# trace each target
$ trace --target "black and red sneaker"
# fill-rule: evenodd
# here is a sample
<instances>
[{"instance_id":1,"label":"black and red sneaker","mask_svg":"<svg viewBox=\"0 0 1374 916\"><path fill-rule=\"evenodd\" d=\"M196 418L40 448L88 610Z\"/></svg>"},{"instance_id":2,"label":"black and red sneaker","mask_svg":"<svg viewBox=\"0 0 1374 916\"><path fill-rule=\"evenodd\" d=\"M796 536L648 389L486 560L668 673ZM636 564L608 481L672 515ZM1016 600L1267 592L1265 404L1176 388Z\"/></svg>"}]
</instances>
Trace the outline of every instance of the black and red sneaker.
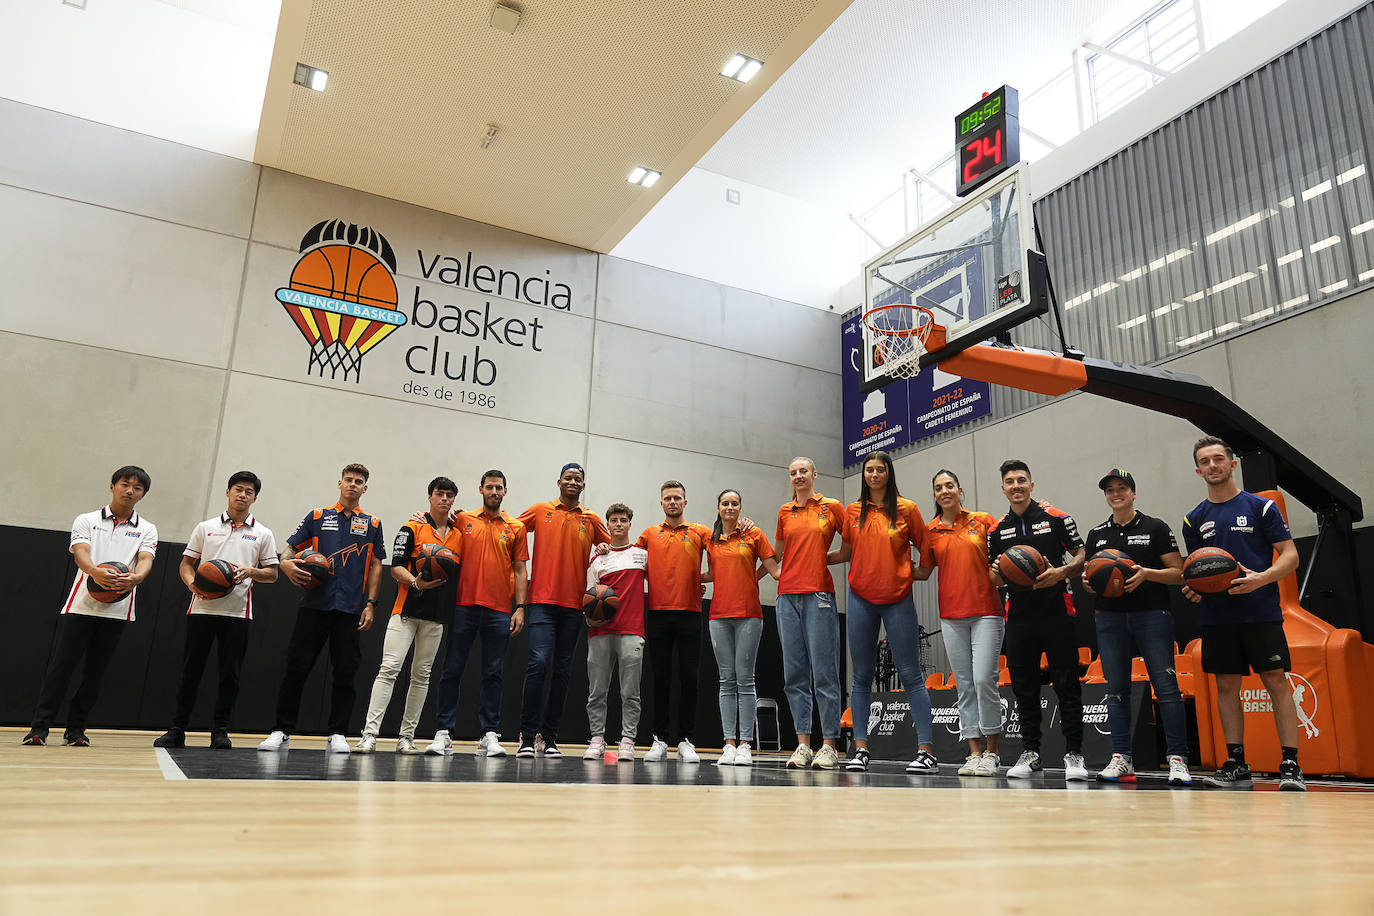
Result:
<instances>
[{"instance_id":1,"label":"black and red sneaker","mask_svg":"<svg viewBox=\"0 0 1374 916\"><path fill-rule=\"evenodd\" d=\"M81 747L88 747L92 744L84 732L82 733L64 735L64 746Z\"/></svg>"},{"instance_id":2,"label":"black and red sneaker","mask_svg":"<svg viewBox=\"0 0 1374 916\"><path fill-rule=\"evenodd\" d=\"M21 740L21 746L44 746L46 743L46 735L38 732L30 732Z\"/></svg>"}]
</instances>

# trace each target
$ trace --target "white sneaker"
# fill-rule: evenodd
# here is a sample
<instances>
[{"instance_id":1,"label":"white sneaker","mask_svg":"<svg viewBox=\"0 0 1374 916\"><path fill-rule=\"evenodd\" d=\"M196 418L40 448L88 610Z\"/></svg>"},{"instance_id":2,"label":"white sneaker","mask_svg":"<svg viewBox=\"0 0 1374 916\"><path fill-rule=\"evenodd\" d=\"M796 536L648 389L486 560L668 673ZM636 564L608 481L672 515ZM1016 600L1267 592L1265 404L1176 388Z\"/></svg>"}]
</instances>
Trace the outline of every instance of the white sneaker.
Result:
<instances>
[{"instance_id":1,"label":"white sneaker","mask_svg":"<svg viewBox=\"0 0 1374 916\"><path fill-rule=\"evenodd\" d=\"M635 759L636 753L636 747L633 739L626 737L621 739L618 745L618 762L631 762Z\"/></svg>"},{"instance_id":2,"label":"white sneaker","mask_svg":"<svg viewBox=\"0 0 1374 916\"><path fill-rule=\"evenodd\" d=\"M1043 769L1043 764L1040 755L1037 751L1026 750L1021 754L1016 764L1009 768L1006 774L1007 778L1029 778L1035 772Z\"/></svg>"},{"instance_id":3,"label":"white sneaker","mask_svg":"<svg viewBox=\"0 0 1374 916\"><path fill-rule=\"evenodd\" d=\"M603 756L606 750L606 742L602 736L596 736L591 739L588 747L583 754L583 760L600 760Z\"/></svg>"},{"instance_id":4,"label":"white sneaker","mask_svg":"<svg viewBox=\"0 0 1374 916\"><path fill-rule=\"evenodd\" d=\"M1000 766L1000 757L997 753L989 751L985 751L982 756L981 761L976 771L975 775L981 777L995 777L998 775Z\"/></svg>"},{"instance_id":5,"label":"white sneaker","mask_svg":"<svg viewBox=\"0 0 1374 916\"><path fill-rule=\"evenodd\" d=\"M258 751L271 751L288 750L289 746L290 736L279 730L275 730L270 733L268 737L258 745Z\"/></svg>"},{"instance_id":6,"label":"white sneaker","mask_svg":"<svg viewBox=\"0 0 1374 916\"><path fill-rule=\"evenodd\" d=\"M329 736L326 748L326 752L332 754L349 754L351 750L344 735L340 734L334 734Z\"/></svg>"},{"instance_id":7,"label":"white sneaker","mask_svg":"<svg viewBox=\"0 0 1374 916\"><path fill-rule=\"evenodd\" d=\"M751 746L747 743L740 743L736 748L736 753L733 762L735 766L752 766Z\"/></svg>"},{"instance_id":8,"label":"white sneaker","mask_svg":"<svg viewBox=\"0 0 1374 916\"><path fill-rule=\"evenodd\" d=\"M494 731L488 731L479 742L477 756L485 756L489 758L498 758L507 756L507 752L500 743L499 735Z\"/></svg>"},{"instance_id":9,"label":"white sneaker","mask_svg":"<svg viewBox=\"0 0 1374 916\"><path fill-rule=\"evenodd\" d=\"M399 754L408 755L413 755L421 753L416 747L413 739L408 737L400 737L397 742L395 751Z\"/></svg>"},{"instance_id":10,"label":"white sneaker","mask_svg":"<svg viewBox=\"0 0 1374 916\"><path fill-rule=\"evenodd\" d=\"M820 750L816 752L812 761L812 767L818 769L833 769L837 767L839 762L838 754L836 750L833 746L827 744L823 744Z\"/></svg>"},{"instance_id":11,"label":"white sneaker","mask_svg":"<svg viewBox=\"0 0 1374 916\"><path fill-rule=\"evenodd\" d=\"M735 745L726 744L721 754L716 761L716 766L727 766L734 765L736 760L737 750Z\"/></svg>"},{"instance_id":12,"label":"white sneaker","mask_svg":"<svg viewBox=\"0 0 1374 916\"><path fill-rule=\"evenodd\" d=\"M957 771L957 775L964 776L975 776L982 760L982 754L969 754L966 758L965 762Z\"/></svg>"},{"instance_id":13,"label":"white sneaker","mask_svg":"<svg viewBox=\"0 0 1374 916\"><path fill-rule=\"evenodd\" d=\"M1085 765L1084 757L1080 754L1066 754L1064 758L1065 768L1065 781L1088 781L1090 777Z\"/></svg>"},{"instance_id":14,"label":"white sneaker","mask_svg":"<svg viewBox=\"0 0 1374 916\"><path fill-rule=\"evenodd\" d=\"M665 760L668 750L668 744L655 736L650 749L643 758L645 762L659 762Z\"/></svg>"},{"instance_id":15,"label":"white sneaker","mask_svg":"<svg viewBox=\"0 0 1374 916\"><path fill-rule=\"evenodd\" d=\"M786 768L802 769L806 769L810 768L815 756L811 748L807 745L798 745L786 763Z\"/></svg>"},{"instance_id":16,"label":"white sneaker","mask_svg":"<svg viewBox=\"0 0 1374 916\"><path fill-rule=\"evenodd\" d=\"M1169 767L1168 786L1192 786L1192 779L1187 764L1183 757L1179 755L1170 755L1168 759Z\"/></svg>"},{"instance_id":17,"label":"white sneaker","mask_svg":"<svg viewBox=\"0 0 1374 916\"><path fill-rule=\"evenodd\" d=\"M352 750L353 753L364 754L370 754L376 751L377 740L375 736L365 734L359 740Z\"/></svg>"},{"instance_id":18,"label":"white sneaker","mask_svg":"<svg viewBox=\"0 0 1374 916\"><path fill-rule=\"evenodd\" d=\"M452 741L448 730L441 729L437 731L433 740L427 747L424 753L427 755L438 756L447 756L452 754Z\"/></svg>"},{"instance_id":19,"label":"white sneaker","mask_svg":"<svg viewBox=\"0 0 1374 916\"><path fill-rule=\"evenodd\" d=\"M679 763L698 763L700 758L695 749L694 745L689 741L684 739L678 746L677 751L677 759Z\"/></svg>"},{"instance_id":20,"label":"white sneaker","mask_svg":"<svg viewBox=\"0 0 1374 916\"><path fill-rule=\"evenodd\" d=\"M1098 773L1097 780L1101 782L1120 782L1133 783L1137 781L1131 757L1119 754L1113 754L1109 762L1103 770Z\"/></svg>"}]
</instances>

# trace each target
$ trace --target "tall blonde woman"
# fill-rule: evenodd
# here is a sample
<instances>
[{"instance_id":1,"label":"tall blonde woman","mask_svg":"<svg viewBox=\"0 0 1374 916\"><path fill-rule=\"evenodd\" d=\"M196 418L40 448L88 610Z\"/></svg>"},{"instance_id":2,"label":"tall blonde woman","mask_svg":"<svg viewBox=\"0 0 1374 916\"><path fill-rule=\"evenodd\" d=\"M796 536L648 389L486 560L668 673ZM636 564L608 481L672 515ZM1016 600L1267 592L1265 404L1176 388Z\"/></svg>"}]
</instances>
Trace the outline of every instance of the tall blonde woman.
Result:
<instances>
[{"instance_id":1,"label":"tall blonde woman","mask_svg":"<svg viewBox=\"0 0 1374 916\"><path fill-rule=\"evenodd\" d=\"M843 535L847 519L843 504L816 491L817 471L812 459L798 456L789 464L788 475L794 498L780 507L774 541L780 569L778 589L777 618L783 657L785 692L796 730L797 748L786 763L789 768L834 769L839 763L835 745L840 733L841 701L840 680L841 642L834 583L826 558L836 534ZM823 744L819 752L812 752L811 743L813 699L819 709Z\"/></svg>"}]
</instances>

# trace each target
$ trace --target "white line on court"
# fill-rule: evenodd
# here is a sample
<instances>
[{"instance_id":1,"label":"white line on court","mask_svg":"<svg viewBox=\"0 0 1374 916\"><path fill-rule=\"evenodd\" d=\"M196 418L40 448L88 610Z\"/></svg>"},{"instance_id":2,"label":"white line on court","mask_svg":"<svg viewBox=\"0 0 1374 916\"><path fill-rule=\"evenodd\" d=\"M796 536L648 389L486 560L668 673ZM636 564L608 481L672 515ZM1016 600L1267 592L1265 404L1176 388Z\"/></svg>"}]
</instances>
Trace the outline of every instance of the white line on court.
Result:
<instances>
[{"instance_id":1,"label":"white line on court","mask_svg":"<svg viewBox=\"0 0 1374 916\"><path fill-rule=\"evenodd\" d=\"M185 773L180 769L166 749L162 748L154 748L158 763L165 780L187 780Z\"/></svg>"}]
</instances>

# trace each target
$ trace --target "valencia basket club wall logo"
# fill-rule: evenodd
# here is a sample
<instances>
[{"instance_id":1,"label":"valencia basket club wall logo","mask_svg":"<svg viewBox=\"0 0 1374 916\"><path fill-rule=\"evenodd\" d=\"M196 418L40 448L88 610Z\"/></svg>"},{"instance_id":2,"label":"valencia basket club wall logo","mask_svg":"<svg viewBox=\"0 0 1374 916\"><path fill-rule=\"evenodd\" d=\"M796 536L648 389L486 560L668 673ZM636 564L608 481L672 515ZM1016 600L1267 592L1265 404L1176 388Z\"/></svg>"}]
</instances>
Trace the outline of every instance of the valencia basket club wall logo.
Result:
<instances>
[{"instance_id":1,"label":"valencia basket club wall logo","mask_svg":"<svg viewBox=\"0 0 1374 916\"><path fill-rule=\"evenodd\" d=\"M359 382L363 356L407 321L405 315L397 310L396 257L388 241L374 229L333 219L319 222L301 239L301 256L293 270L288 287L277 289L276 295L310 346L308 372L319 376Z\"/></svg>"}]
</instances>

